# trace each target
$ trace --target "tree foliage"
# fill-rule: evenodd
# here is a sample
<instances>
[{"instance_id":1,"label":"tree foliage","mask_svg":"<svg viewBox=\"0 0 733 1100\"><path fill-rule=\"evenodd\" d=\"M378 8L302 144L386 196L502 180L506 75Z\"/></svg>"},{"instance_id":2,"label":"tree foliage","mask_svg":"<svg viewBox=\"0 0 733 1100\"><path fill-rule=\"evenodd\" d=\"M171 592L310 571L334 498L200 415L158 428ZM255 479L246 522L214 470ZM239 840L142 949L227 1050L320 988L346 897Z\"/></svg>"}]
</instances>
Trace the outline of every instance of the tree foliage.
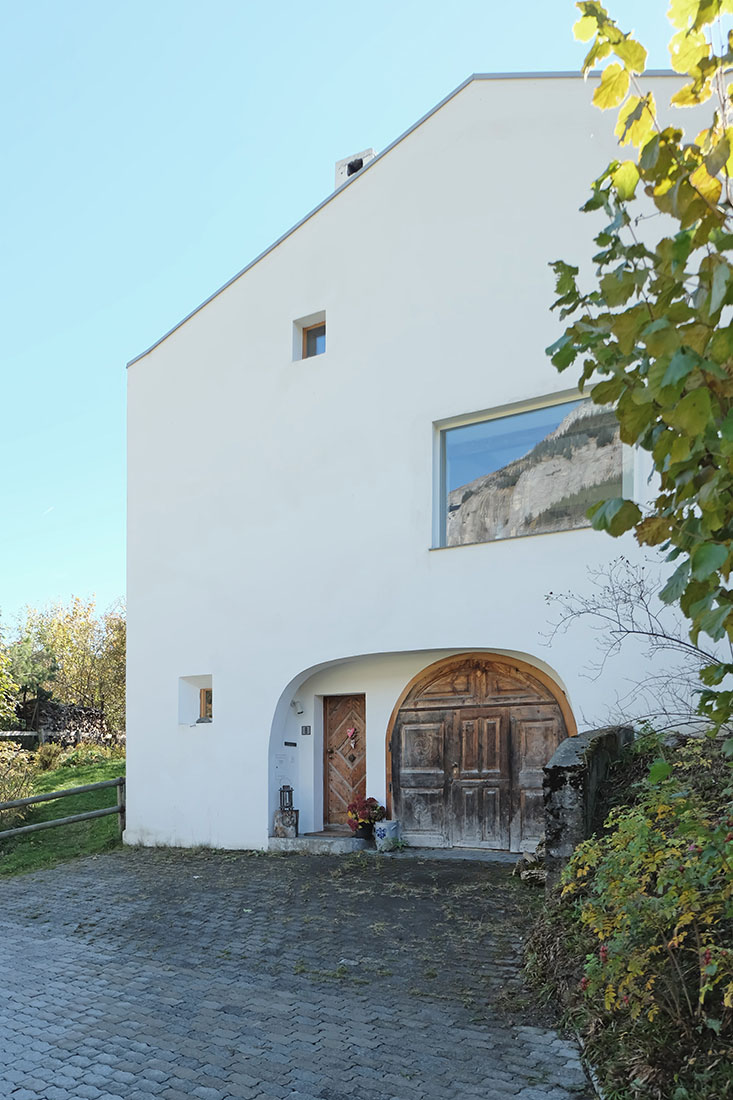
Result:
<instances>
[{"instance_id":1,"label":"tree foliage","mask_svg":"<svg viewBox=\"0 0 733 1100\"><path fill-rule=\"evenodd\" d=\"M114 732L123 732L125 723L125 670L126 624L124 605L120 604L98 617L94 599L86 601L74 597L67 605L58 605L42 610L28 608L18 641L9 649L20 686L48 693L60 702L104 709L107 722Z\"/></svg>"},{"instance_id":2,"label":"tree foliage","mask_svg":"<svg viewBox=\"0 0 733 1100\"><path fill-rule=\"evenodd\" d=\"M17 686L12 675L12 663L9 655L0 648L0 729L5 727L12 719L14 715L14 702Z\"/></svg>"},{"instance_id":3,"label":"tree foliage","mask_svg":"<svg viewBox=\"0 0 733 1100\"><path fill-rule=\"evenodd\" d=\"M727 81L733 62L733 34L726 34L725 17L733 13L733 0L670 0L669 17L674 30L669 49L673 68L686 79L670 100L674 108L690 107L713 101L708 124L691 139L680 126L662 124L651 92L642 87L647 50L618 27L598 0L583 0L575 36L590 44L583 66L584 74L608 59L592 99L599 108L618 110L615 132L621 146L628 148L629 159L612 161L594 183L584 211L603 211L607 222L595 238L596 281L590 290L580 287L577 267L561 260L554 263L557 297L554 307L570 323L548 352L559 371L580 366L580 389L589 384L591 399L600 404L615 402L622 440L650 452L659 481L656 498L644 513L635 501L616 498L595 506L592 525L615 536L633 528L639 543L662 548L677 566L660 594L665 603L678 603L689 621L693 642L703 633L715 640L733 640L733 214L733 105ZM733 662L721 660L703 670L702 710L715 722L727 721L733 709L733 693L723 682L733 671ZM650 243L650 223L659 228L658 240Z\"/></svg>"}]
</instances>

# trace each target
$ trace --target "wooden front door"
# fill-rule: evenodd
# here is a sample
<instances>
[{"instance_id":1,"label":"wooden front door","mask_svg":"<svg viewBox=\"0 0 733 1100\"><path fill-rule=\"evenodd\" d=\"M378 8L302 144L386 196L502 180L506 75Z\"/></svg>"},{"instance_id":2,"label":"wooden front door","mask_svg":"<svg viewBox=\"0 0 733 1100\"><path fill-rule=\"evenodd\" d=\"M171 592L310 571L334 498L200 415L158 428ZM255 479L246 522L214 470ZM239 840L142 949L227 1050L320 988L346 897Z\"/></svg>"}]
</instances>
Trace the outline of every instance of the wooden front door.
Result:
<instances>
[{"instance_id":1,"label":"wooden front door","mask_svg":"<svg viewBox=\"0 0 733 1100\"><path fill-rule=\"evenodd\" d=\"M347 825L347 805L356 798L366 796L365 743L366 738L365 709L365 695L360 695L324 696L324 826Z\"/></svg>"},{"instance_id":2,"label":"wooden front door","mask_svg":"<svg viewBox=\"0 0 733 1100\"><path fill-rule=\"evenodd\" d=\"M543 835L542 769L567 733L561 709L548 687L521 667L482 657L462 658L444 665L417 683L399 710L392 735L393 795L405 839L424 845L479 847L517 851L534 848Z\"/></svg>"}]
</instances>

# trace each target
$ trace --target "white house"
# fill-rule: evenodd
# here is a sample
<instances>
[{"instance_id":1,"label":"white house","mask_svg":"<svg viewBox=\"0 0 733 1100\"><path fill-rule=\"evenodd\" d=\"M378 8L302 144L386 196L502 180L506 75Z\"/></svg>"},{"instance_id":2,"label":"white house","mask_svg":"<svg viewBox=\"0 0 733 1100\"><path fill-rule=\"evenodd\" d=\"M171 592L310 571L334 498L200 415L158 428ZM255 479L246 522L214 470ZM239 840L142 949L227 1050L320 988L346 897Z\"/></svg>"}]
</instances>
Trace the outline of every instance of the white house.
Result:
<instances>
[{"instance_id":1,"label":"white house","mask_svg":"<svg viewBox=\"0 0 733 1100\"><path fill-rule=\"evenodd\" d=\"M541 769L560 739L603 720L634 660L621 656L601 681L587 677L591 635L579 627L546 646L546 593L579 587L587 570L619 555L619 543L588 528L583 515L591 500L625 491L645 498L644 461L619 445L613 416L580 401L571 377L557 376L543 351L558 335L550 260L588 257L593 220L578 213L592 179L616 153L612 117L592 108L589 86L571 76L473 76L376 157L369 151L341 162L338 188L287 234L129 365L128 843L266 848L281 784L293 785L302 833L343 825L346 805L357 792L386 800L411 843L520 849L535 844L541 828ZM668 77L652 79L658 100L668 99Z\"/></svg>"}]
</instances>

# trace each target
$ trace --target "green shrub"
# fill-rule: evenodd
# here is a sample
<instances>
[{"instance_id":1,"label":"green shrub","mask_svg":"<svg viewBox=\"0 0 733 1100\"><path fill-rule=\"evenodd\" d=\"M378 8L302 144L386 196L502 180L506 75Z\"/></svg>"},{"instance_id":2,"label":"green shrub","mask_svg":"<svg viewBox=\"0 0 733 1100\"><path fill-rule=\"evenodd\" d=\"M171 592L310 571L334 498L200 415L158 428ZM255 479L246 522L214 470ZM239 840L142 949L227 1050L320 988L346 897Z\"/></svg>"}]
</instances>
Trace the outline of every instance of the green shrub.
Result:
<instances>
[{"instance_id":1,"label":"green shrub","mask_svg":"<svg viewBox=\"0 0 733 1100\"><path fill-rule=\"evenodd\" d=\"M563 876L562 907L590 948L574 1000L584 1019L591 1055L595 1052L613 1086L623 1080L626 1088L618 1096L692 1098L733 1096L733 1079L718 1069L733 1056L733 806L729 768L717 743L695 740L658 758L634 795L633 805L615 808L605 823L605 832L578 846Z\"/></svg>"},{"instance_id":2,"label":"green shrub","mask_svg":"<svg viewBox=\"0 0 733 1100\"><path fill-rule=\"evenodd\" d=\"M61 767L72 767L98 765L112 759L121 757L125 754L118 748L97 745L86 743L64 750L57 759L57 765Z\"/></svg>"},{"instance_id":3,"label":"green shrub","mask_svg":"<svg viewBox=\"0 0 733 1100\"><path fill-rule=\"evenodd\" d=\"M48 742L41 743L35 753L35 763L39 770L46 771L54 768L58 766L59 758L64 751L63 746L55 742Z\"/></svg>"},{"instance_id":4,"label":"green shrub","mask_svg":"<svg viewBox=\"0 0 733 1100\"><path fill-rule=\"evenodd\" d=\"M1 741L0 746L0 802L12 801L32 795L32 785L35 769L32 754L13 741ZM0 811L0 830L13 827L22 815L23 810Z\"/></svg>"}]
</instances>

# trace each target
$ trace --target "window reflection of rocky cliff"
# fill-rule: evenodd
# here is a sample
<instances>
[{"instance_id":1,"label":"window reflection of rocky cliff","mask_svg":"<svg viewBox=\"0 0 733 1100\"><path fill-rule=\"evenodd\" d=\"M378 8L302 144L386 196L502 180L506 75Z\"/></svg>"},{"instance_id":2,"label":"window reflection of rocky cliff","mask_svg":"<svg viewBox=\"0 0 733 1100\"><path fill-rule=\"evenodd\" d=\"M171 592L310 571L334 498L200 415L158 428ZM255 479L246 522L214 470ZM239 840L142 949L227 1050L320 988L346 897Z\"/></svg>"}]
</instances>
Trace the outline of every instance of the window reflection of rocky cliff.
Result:
<instances>
[{"instance_id":1,"label":"window reflection of rocky cliff","mask_svg":"<svg viewBox=\"0 0 733 1100\"><path fill-rule=\"evenodd\" d=\"M621 494L621 446L616 419L612 409L584 402L569 413L554 431L534 445L528 453L496 471L473 480L448 494L447 546L590 526L585 514L594 501Z\"/></svg>"}]
</instances>

